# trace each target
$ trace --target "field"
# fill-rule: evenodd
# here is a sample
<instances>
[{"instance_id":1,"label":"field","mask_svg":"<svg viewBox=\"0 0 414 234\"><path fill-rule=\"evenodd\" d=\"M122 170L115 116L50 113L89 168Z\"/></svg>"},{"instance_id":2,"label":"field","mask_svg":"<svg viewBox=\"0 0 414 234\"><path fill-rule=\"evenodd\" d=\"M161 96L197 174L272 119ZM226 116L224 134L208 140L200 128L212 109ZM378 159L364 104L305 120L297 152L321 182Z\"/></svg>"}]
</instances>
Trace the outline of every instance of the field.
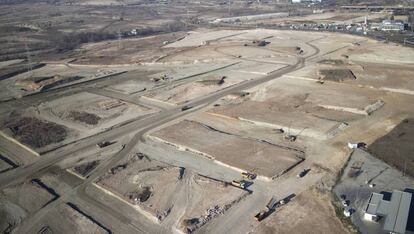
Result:
<instances>
[{"instance_id":1,"label":"field","mask_svg":"<svg viewBox=\"0 0 414 234\"><path fill-rule=\"evenodd\" d=\"M259 224L253 231L255 233L265 234L276 233L285 233L289 232L300 233L336 233L341 234L352 233L342 224L340 219L336 215L335 210L330 201L330 198L325 194L321 194L315 189L311 189L296 197L292 202L278 210L264 221Z\"/></svg>"},{"instance_id":2,"label":"field","mask_svg":"<svg viewBox=\"0 0 414 234\"><path fill-rule=\"evenodd\" d=\"M284 173L292 167L301 162L304 156L303 152L260 141L256 139L248 139L233 135L193 121L183 121L179 123L155 132L152 136L175 146L179 149L188 150L200 155L211 159L242 171L252 171L268 178L274 178ZM229 144L240 150L237 152L228 148Z\"/></svg>"},{"instance_id":3,"label":"field","mask_svg":"<svg viewBox=\"0 0 414 234\"><path fill-rule=\"evenodd\" d=\"M414 134L414 119L404 119L401 123L397 125L394 129L384 136L378 139L369 146L369 151L378 158L384 161L388 164L396 167L400 170L405 174L412 176L414 176L414 160L413 155L408 152L413 152L414 148L412 141Z\"/></svg>"},{"instance_id":4,"label":"field","mask_svg":"<svg viewBox=\"0 0 414 234\"><path fill-rule=\"evenodd\" d=\"M235 203L236 203L248 193L227 183L195 174L191 171L152 160L143 154L139 154L132 157L113 168L107 174L100 178L97 184L122 199L127 201L132 206L136 208L140 213L158 221L163 221L171 218L170 215L177 219L176 227L186 232L191 232L207 223L211 219L222 214Z\"/></svg>"}]
</instances>

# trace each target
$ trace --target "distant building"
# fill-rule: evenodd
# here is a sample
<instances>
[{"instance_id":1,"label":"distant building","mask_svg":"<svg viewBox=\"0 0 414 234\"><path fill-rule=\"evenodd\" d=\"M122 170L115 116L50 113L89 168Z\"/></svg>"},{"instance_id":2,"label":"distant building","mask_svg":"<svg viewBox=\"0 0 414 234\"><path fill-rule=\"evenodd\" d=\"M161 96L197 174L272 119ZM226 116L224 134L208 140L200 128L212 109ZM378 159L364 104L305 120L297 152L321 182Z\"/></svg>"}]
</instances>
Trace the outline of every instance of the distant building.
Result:
<instances>
[{"instance_id":1,"label":"distant building","mask_svg":"<svg viewBox=\"0 0 414 234\"><path fill-rule=\"evenodd\" d=\"M241 16L225 18L220 18L216 19L211 23L232 23L243 22L259 20L270 19L288 17L289 15L289 13L285 12L280 12L276 13L272 13L253 15Z\"/></svg>"},{"instance_id":2,"label":"distant building","mask_svg":"<svg viewBox=\"0 0 414 234\"><path fill-rule=\"evenodd\" d=\"M319 3L323 1L321 0L291 0L293 4L294 3Z\"/></svg>"},{"instance_id":3,"label":"distant building","mask_svg":"<svg viewBox=\"0 0 414 234\"><path fill-rule=\"evenodd\" d=\"M364 217L365 220L374 222L378 222L385 217L383 229L392 233L400 234L404 234L406 231L412 195L411 193L394 190L391 196L391 200L384 200L384 194L376 193L372 193L368 203L365 210Z\"/></svg>"},{"instance_id":4,"label":"distant building","mask_svg":"<svg viewBox=\"0 0 414 234\"><path fill-rule=\"evenodd\" d=\"M384 31L404 31L405 29L405 25L402 21L384 20L383 19L381 26L381 30Z\"/></svg>"}]
</instances>

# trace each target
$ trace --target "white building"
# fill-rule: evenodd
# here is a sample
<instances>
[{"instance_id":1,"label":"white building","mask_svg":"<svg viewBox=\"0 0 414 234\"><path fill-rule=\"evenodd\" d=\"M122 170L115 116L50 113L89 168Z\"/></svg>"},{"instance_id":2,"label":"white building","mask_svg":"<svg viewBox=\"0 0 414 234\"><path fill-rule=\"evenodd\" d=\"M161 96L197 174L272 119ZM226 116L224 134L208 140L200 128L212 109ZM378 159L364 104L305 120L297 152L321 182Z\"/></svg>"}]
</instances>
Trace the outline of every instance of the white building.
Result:
<instances>
[{"instance_id":1,"label":"white building","mask_svg":"<svg viewBox=\"0 0 414 234\"><path fill-rule=\"evenodd\" d=\"M404 234L406 231L407 224L412 195L411 193L394 190L389 201L384 199L384 194L376 193L372 193L365 210L364 215L364 219L368 221L377 222L383 217L385 219L383 229L391 233Z\"/></svg>"}]
</instances>

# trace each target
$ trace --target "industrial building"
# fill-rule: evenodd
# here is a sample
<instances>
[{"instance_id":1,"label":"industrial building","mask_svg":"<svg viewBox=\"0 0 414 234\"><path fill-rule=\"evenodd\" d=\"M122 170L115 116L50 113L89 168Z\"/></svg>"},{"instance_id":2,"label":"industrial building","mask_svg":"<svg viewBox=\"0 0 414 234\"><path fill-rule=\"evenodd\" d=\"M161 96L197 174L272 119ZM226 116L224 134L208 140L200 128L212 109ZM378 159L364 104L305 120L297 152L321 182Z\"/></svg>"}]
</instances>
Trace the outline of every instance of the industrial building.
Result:
<instances>
[{"instance_id":1,"label":"industrial building","mask_svg":"<svg viewBox=\"0 0 414 234\"><path fill-rule=\"evenodd\" d=\"M412 195L411 193L395 190L391 194L391 199L384 199L384 193L372 193L369 200L365 210L364 217L365 220L375 222L380 222L384 224L383 229L392 233L405 234L407 226Z\"/></svg>"},{"instance_id":2,"label":"industrial building","mask_svg":"<svg viewBox=\"0 0 414 234\"><path fill-rule=\"evenodd\" d=\"M277 13L273 13L263 14L253 15L241 16L225 18L220 18L216 19L211 23L227 23L244 22L258 20L270 19L288 17L289 15L289 13L285 12L279 12Z\"/></svg>"},{"instance_id":3,"label":"industrial building","mask_svg":"<svg viewBox=\"0 0 414 234\"><path fill-rule=\"evenodd\" d=\"M383 31L404 31L405 29L405 24L401 21L385 20L382 22L381 29Z\"/></svg>"}]
</instances>

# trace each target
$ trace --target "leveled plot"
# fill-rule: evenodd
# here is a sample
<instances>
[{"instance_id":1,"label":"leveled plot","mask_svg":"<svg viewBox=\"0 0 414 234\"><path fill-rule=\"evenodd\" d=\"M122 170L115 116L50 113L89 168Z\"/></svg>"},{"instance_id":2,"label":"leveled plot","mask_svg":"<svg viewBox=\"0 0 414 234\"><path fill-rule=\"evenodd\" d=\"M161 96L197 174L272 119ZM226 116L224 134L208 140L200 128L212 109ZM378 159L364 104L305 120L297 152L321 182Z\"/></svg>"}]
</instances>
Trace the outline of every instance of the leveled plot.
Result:
<instances>
[{"instance_id":1,"label":"leveled plot","mask_svg":"<svg viewBox=\"0 0 414 234\"><path fill-rule=\"evenodd\" d=\"M99 223L92 217L82 212L76 205L70 203L68 204L60 204L57 208L52 210L45 215L32 229L34 233L88 233L98 234L111 233L111 231L104 226Z\"/></svg>"},{"instance_id":2,"label":"leveled plot","mask_svg":"<svg viewBox=\"0 0 414 234\"><path fill-rule=\"evenodd\" d=\"M226 183L202 176L198 175L194 175L191 179L190 183L191 189L191 194L189 198L188 206L186 206L184 215L181 218L179 222L179 228L186 233L191 233L205 224L212 219L222 214L234 204L240 201L244 197L248 195L247 192L233 186L231 186Z\"/></svg>"},{"instance_id":3,"label":"leveled plot","mask_svg":"<svg viewBox=\"0 0 414 234\"><path fill-rule=\"evenodd\" d=\"M122 82L108 87L107 89L110 90L127 94L132 94L144 91L152 87L153 87L154 84L149 82L134 80L127 80L129 81Z\"/></svg>"},{"instance_id":4,"label":"leveled plot","mask_svg":"<svg viewBox=\"0 0 414 234\"><path fill-rule=\"evenodd\" d=\"M180 168L171 166L157 161L153 161L142 155L136 155L123 162L112 169L98 181L99 185L109 190L116 195L127 201L144 212L144 214L148 213L159 220L162 220L169 215L174 204L172 200L175 194L183 184L182 181L182 173Z\"/></svg>"},{"instance_id":5,"label":"leveled plot","mask_svg":"<svg viewBox=\"0 0 414 234\"><path fill-rule=\"evenodd\" d=\"M254 123L259 125L282 129L289 134L306 136L321 139L326 139L328 134L331 130L335 129L341 124L336 121L333 121L313 116L314 115L305 114L305 111L288 108L284 105L279 103L251 101L249 100L238 104L233 104L215 108L209 112L211 113L236 118Z\"/></svg>"},{"instance_id":6,"label":"leveled plot","mask_svg":"<svg viewBox=\"0 0 414 234\"><path fill-rule=\"evenodd\" d=\"M5 156L4 157L1 153L0 156L0 174L7 171L18 167L19 165L14 162Z\"/></svg>"},{"instance_id":7,"label":"leveled plot","mask_svg":"<svg viewBox=\"0 0 414 234\"><path fill-rule=\"evenodd\" d=\"M237 83L241 82L241 80L229 79L222 79L214 77L213 79L209 80L202 80L189 83L181 85L174 87L168 87L163 90L163 92L156 91L148 93L146 97L152 98L166 102L177 104L196 98L212 93L233 85Z\"/></svg>"},{"instance_id":8,"label":"leveled plot","mask_svg":"<svg viewBox=\"0 0 414 234\"><path fill-rule=\"evenodd\" d=\"M41 115L45 118L50 120L73 128L85 134L91 134L100 130L100 128L107 128L114 125L145 114L150 113L149 109L145 107L127 103L119 100L85 92L74 95L65 97L41 104L39 107Z\"/></svg>"},{"instance_id":9,"label":"leveled plot","mask_svg":"<svg viewBox=\"0 0 414 234\"><path fill-rule=\"evenodd\" d=\"M241 137L222 132L205 125L195 122L186 120L176 124L155 132L152 136L160 140L174 145L182 149L183 148L213 159L239 170L254 171L266 177L271 178L278 176L282 174L303 160L303 153L299 151L284 147L281 147L257 140L241 138Z\"/></svg>"},{"instance_id":10,"label":"leveled plot","mask_svg":"<svg viewBox=\"0 0 414 234\"><path fill-rule=\"evenodd\" d=\"M42 148L47 146L53 144L61 142L65 140L68 134L68 130L62 125L42 120L37 118L31 117L14 117L7 119L5 124L2 126L4 130L17 140L24 144L36 149Z\"/></svg>"},{"instance_id":11,"label":"leveled plot","mask_svg":"<svg viewBox=\"0 0 414 234\"><path fill-rule=\"evenodd\" d=\"M245 33L244 32L236 31L225 30L222 30L220 31L198 32L194 32L190 34L183 39L181 40L165 46L165 48L187 47L194 46L199 46L204 44L207 42L211 41L215 41L226 38L234 36Z\"/></svg>"},{"instance_id":12,"label":"leveled plot","mask_svg":"<svg viewBox=\"0 0 414 234\"><path fill-rule=\"evenodd\" d=\"M269 233L279 234L288 233L328 233L345 234L350 233L347 228L336 215L335 210L330 201L330 197L321 194L317 191L313 189L313 190L303 192L292 201L285 206L281 208L263 221L259 223L257 227L252 230L252 233L264 234Z\"/></svg>"},{"instance_id":13,"label":"leveled plot","mask_svg":"<svg viewBox=\"0 0 414 234\"><path fill-rule=\"evenodd\" d=\"M0 192L0 217L9 217L11 219L16 216L20 216L21 218L32 215L38 211L50 202L57 198L59 196L54 191L40 180L36 179L25 183L6 188ZM9 221L10 227L13 230L14 225L20 222L21 220L17 221ZM0 218L0 232L3 224L2 225L3 218ZM8 209L12 208L12 210Z\"/></svg>"}]
</instances>

